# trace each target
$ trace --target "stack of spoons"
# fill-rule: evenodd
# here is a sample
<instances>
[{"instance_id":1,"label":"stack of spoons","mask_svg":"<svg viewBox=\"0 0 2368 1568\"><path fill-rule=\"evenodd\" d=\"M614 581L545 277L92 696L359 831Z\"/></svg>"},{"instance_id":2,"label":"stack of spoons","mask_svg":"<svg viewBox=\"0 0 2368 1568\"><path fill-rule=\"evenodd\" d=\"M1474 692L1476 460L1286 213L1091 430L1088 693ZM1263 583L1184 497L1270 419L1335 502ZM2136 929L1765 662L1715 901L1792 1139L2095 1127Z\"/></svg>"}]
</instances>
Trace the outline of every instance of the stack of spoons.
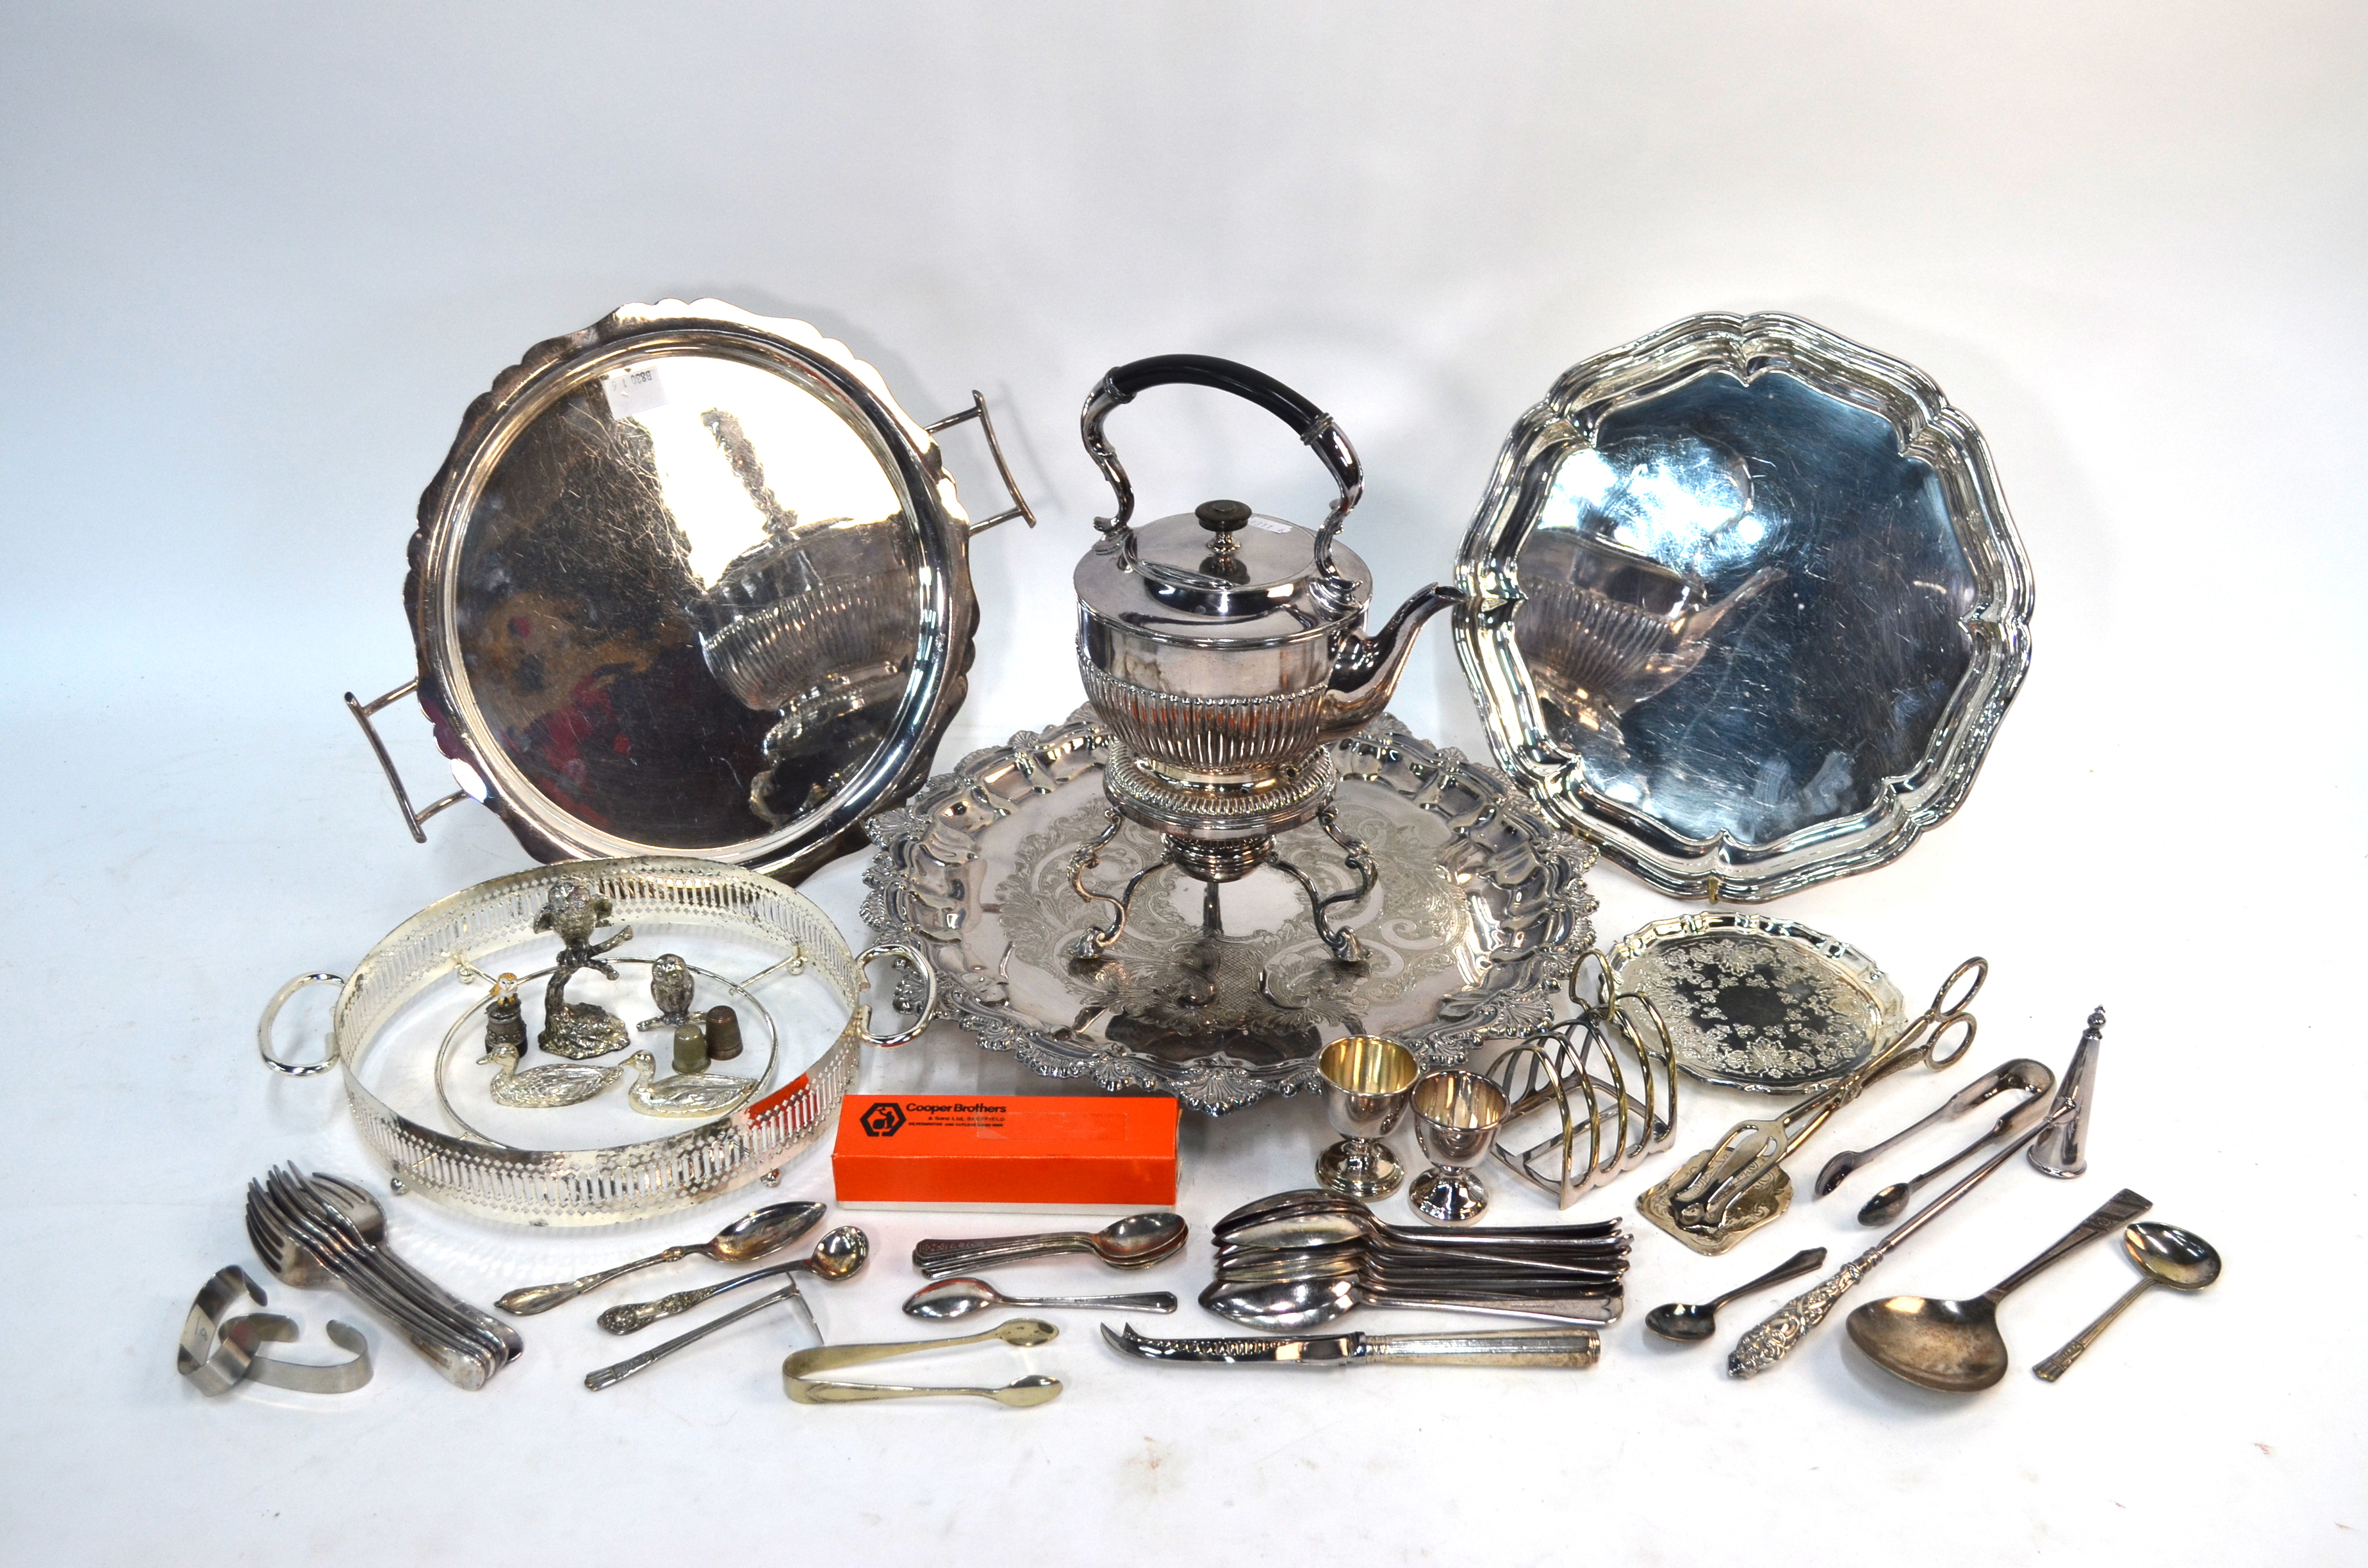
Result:
<instances>
[{"instance_id":1,"label":"stack of spoons","mask_svg":"<svg viewBox=\"0 0 2368 1568\"><path fill-rule=\"evenodd\" d=\"M1362 1203L1316 1189L1300 1189L1257 1200L1226 1215L1213 1229L1217 1250L1215 1277L1198 1300L1209 1310L1247 1327L1288 1333L1330 1323L1362 1305L1431 1309L1590 1325L1605 1324L1618 1317L1629 1244L1616 1220L1577 1225L1440 1232L1411 1232L1382 1223Z\"/></svg>"}]
</instances>

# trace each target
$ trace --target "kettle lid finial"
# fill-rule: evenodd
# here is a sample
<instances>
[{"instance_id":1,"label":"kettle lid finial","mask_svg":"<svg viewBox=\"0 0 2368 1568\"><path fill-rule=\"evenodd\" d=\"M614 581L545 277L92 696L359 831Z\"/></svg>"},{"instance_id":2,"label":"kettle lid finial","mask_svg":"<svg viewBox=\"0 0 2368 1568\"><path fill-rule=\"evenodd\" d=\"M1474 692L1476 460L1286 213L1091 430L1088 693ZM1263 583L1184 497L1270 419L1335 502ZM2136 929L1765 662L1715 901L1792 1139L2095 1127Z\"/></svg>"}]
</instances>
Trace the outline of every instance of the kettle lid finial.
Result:
<instances>
[{"instance_id":1,"label":"kettle lid finial","mask_svg":"<svg viewBox=\"0 0 2368 1568\"><path fill-rule=\"evenodd\" d=\"M1194 514L1202 528L1221 535L1217 547L1224 548L1233 543L1229 535L1247 525L1253 512L1247 504L1228 499L1215 499L1201 503Z\"/></svg>"}]
</instances>

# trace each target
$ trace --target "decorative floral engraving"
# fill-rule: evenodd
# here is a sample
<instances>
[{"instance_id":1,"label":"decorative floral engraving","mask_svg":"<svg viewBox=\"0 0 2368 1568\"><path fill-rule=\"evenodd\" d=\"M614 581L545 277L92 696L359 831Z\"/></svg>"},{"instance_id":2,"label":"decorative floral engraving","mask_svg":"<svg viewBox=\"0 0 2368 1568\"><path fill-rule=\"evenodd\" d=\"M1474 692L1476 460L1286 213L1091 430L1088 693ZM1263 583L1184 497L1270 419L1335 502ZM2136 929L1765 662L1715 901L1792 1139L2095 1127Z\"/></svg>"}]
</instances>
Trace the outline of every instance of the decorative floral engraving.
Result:
<instances>
[{"instance_id":1,"label":"decorative floral engraving","mask_svg":"<svg viewBox=\"0 0 2368 1568\"><path fill-rule=\"evenodd\" d=\"M1842 1267L1826 1280L1794 1299L1739 1339L1728 1360L1729 1375L1747 1379L1772 1368L1813 1328L1822 1322L1838 1301L1860 1282L1878 1256L1872 1251Z\"/></svg>"},{"instance_id":2,"label":"decorative floral engraving","mask_svg":"<svg viewBox=\"0 0 2368 1568\"><path fill-rule=\"evenodd\" d=\"M1801 1086L1832 1079L1863 1062L1881 1041L1887 1022L1880 1001L1832 962L1804 948L1756 934L1712 934L1664 942L1623 966L1622 982L1653 1001L1668 1025L1679 1065L1713 1082L1779 1087Z\"/></svg>"},{"instance_id":3,"label":"decorative floral engraving","mask_svg":"<svg viewBox=\"0 0 2368 1568\"><path fill-rule=\"evenodd\" d=\"M1519 1035L1552 1017L1554 994L1592 937L1584 847L1554 832L1492 771L1430 748L1387 718L1330 750L1344 778L1338 798L1343 828L1371 845L1381 876L1351 916L1370 957L1356 969L1334 963L1301 902L1246 918L1257 900L1243 882L1218 887L1212 923L1197 882L1146 893L1123 937L1099 963L1070 964L1063 952L1099 911L1078 900L1067 881L1070 856L1108 821L1099 769L1110 738L1082 710L1066 725L973 756L869 829L882 851L867 874L866 920L882 932L902 932L930 953L939 974L941 1006L992 1050L1011 1050L1034 1071L1056 1078L1088 1077L1107 1089L1167 1093L1211 1115L1315 1086L1314 1058L1324 1041L1341 1032L1388 1031L1429 1066L1460 1062L1479 1040ZM1094 884L1118 886L1158 853L1155 835L1129 824L1103 853ZM1293 859L1328 890L1350 885L1337 849L1315 829Z\"/></svg>"}]
</instances>

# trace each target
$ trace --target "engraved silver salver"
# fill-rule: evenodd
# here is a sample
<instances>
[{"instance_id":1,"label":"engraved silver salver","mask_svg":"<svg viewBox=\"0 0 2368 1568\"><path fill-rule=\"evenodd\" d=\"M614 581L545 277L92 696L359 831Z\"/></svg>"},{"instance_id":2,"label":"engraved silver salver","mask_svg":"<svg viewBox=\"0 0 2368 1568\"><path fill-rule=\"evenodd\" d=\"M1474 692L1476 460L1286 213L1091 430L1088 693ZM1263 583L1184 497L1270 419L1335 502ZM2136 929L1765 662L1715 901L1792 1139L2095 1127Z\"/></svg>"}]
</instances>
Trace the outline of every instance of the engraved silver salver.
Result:
<instances>
[{"instance_id":1,"label":"engraved silver salver","mask_svg":"<svg viewBox=\"0 0 2368 1568\"><path fill-rule=\"evenodd\" d=\"M1461 1062L1481 1040L1515 1037L1550 1019L1554 994L1591 939L1585 846L1554 830L1500 775L1417 739L1387 718L1325 748L1341 774L1337 801L1343 826L1371 846L1379 875L1353 915L1368 951L1360 964L1341 964L1317 930L1300 890L1268 867L1221 885L1162 878L1138 903L1122 934L1093 962L1074 961L1069 949L1101 911L1075 893L1070 869L1077 848L1103 830L1110 813L1100 778L1112 738L1083 710L1063 726L973 755L871 828L882 850L871 871L867 919L930 956L944 1008L994 1050L1014 1050L1034 1071L1058 1078L1088 1076L1107 1089L1169 1094L1212 1115L1315 1085L1315 1060L1325 1043L1347 1034L1384 1034L1404 1043L1427 1068ZM1162 857L1158 835L1129 823L1101 852L1107 877L1120 882ZM1326 893L1349 885L1349 874L1309 853ZM1279 846L1321 833L1312 825L1277 835Z\"/></svg>"},{"instance_id":2,"label":"engraved silver salver","mask_svg":"<svg viewBox=\"0 0 2368 1568\"><path fill-rule=\"evenodd\" d=\"M1824 1086L1860 1067L1897 1033L1906 1017L1901 994L1873 960L1847 944L1796 922L1715 911L1658 920L1622 939L1609 954L1618 987L1649 998L1668 1026L1678 1066L1706 1084L1754 1091L1790 1094Z\"/></svg>"}]
</instances>

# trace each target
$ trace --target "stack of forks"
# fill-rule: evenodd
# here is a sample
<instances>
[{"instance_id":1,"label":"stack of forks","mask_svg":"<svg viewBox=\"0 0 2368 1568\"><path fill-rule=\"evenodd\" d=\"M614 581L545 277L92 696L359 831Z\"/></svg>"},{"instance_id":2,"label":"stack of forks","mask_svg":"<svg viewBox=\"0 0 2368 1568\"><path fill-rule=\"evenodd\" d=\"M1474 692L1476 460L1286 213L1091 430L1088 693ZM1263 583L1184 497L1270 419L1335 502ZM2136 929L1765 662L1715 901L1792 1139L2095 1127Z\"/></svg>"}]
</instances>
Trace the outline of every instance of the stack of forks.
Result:
<instances>
[{"instance_id":1,"label":"stack of forks","mask_svg":"<svg viewBox=\"0 0 2368 1568\"><path fill-rule=\"evenodd\" d=\"M281 1281L299 1288L342 1287L359 1299L452 1383L466 1390L480 1389L524 1349L519 1335L487 1313L461 1301L422 1275L383 1244L384 1220L376 1199L353 1183L320 1172L307 1177L290 1165L248 1185L245 1215L249 1239L268 1268Z\"/></svg>"}]
</instances>

